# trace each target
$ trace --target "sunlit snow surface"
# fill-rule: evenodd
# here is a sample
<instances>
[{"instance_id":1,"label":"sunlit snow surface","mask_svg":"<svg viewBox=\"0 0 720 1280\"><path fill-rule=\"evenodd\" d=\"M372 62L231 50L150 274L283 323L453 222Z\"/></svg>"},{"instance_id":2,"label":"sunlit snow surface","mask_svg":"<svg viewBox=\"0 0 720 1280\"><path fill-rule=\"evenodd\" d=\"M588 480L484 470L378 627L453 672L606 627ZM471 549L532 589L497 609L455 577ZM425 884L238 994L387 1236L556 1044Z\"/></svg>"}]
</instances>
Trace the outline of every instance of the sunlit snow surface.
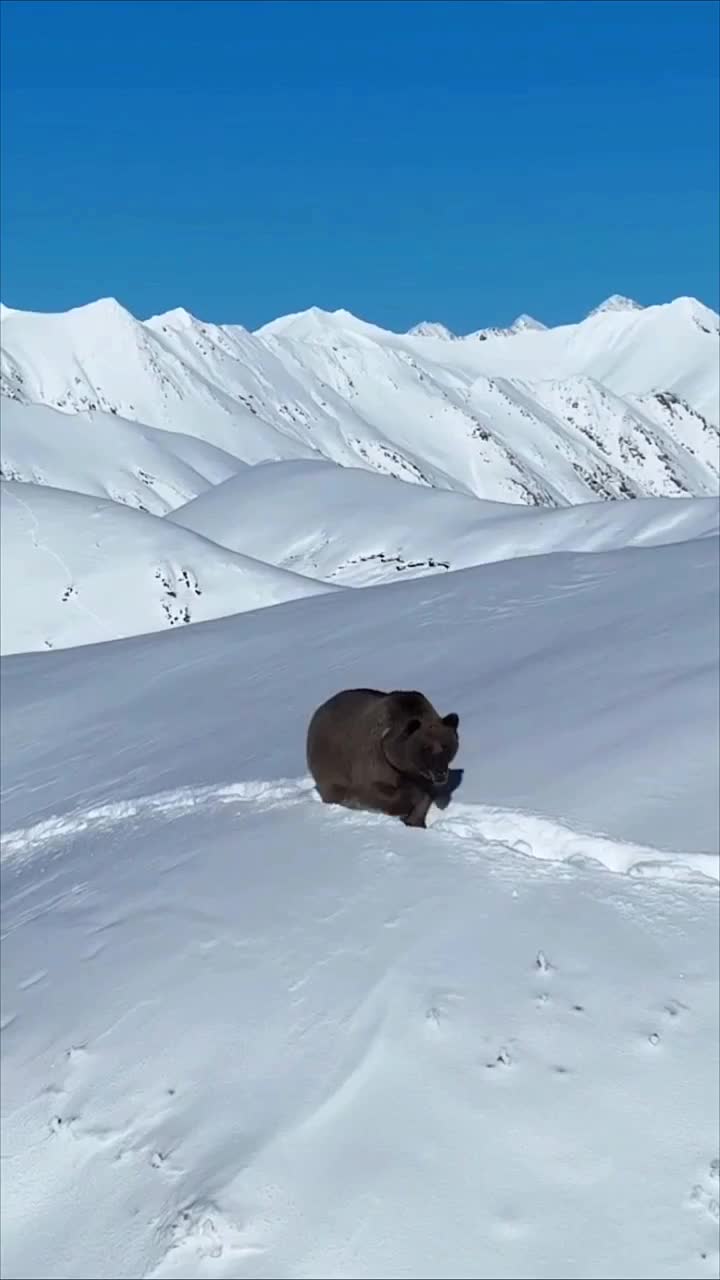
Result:
<instances>
[{"instance_id":1,"label":"sunlit snow surface","mask_svg":"<svg viewBox=\"0 0 720 1280\"><path fill-rule=\"evenodd\" d=\"M710 534L666 546L521 558L436 577L306 599L162 635L7 658L3 665L3 1274L9 1277L611 1277L712 1277L718 1270L717 539ZM330 692L353 683L422 688L441 710L460 713L462 783L427 831L411 831L392 820L322 806L304 773L304 729L311 710Z\"/></svg>"},{"instance_id":2,"label":"sunlit snow surface","mask_svg":"<svg viewBox=\"0 0 720 1280\"><path fill-rule=\"evenodd\" d=\"M2 493L2 1200L2 1274L12 1280L471 1278L475 1280L717 1280L719 1260L718 967L719 777L718 316L691 298L648 309L615 295L578 324L548 330L531 317L459 338L437 323L394 335L342 311L285 317L256 332L205 323L180 310L141 323L111 299L57 317L3 310ZM443 714L460 714L457 786L448 808L431 810L429 830L320 804L305 770L304 738L311 711L338 688L420 688Z\"/></svg>"}]
</instances>

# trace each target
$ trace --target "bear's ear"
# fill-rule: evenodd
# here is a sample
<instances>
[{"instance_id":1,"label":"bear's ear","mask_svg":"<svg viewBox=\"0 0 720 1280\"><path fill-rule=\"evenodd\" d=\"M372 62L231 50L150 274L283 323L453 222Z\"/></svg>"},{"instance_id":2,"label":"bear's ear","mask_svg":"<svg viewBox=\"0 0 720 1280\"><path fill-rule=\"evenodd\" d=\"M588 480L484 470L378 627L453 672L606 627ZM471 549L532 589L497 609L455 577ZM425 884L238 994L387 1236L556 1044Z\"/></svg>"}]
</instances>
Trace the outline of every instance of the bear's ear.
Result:
<instances>
[{"instance_id":1,"label":"bear's ear","mask_svg":"<svg viewBox=\"0 0 720 1280\"><path fill-rule=\"evenodd\" d=\"M456 731L459 724L459 716L455 713L450 713L443 717L443 724Z\"/></svg>"},{"instance_id":2,"label":"bear's ear","mask_svg":"<svg viewBox=\"0 0 720 1280\"><path fill-rule=\"evenodd\" d=\"M416 732L421 726L421 720L417 718L412 718L406 723L405 730L405 735L410 736Z\"/></svg>"}]
</instances>

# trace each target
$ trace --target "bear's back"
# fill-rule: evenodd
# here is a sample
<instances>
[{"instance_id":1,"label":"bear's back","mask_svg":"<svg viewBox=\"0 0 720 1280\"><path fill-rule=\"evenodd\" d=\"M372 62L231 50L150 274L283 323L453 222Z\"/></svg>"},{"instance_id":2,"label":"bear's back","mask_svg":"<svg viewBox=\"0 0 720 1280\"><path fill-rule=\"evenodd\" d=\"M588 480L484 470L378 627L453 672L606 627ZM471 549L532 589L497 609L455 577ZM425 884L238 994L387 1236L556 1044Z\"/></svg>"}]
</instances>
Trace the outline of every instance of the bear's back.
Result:
<instances>
[{"instance_id":1,"label":"bear's back","mask_svg":"<svg viewBox=\"0 0 720 1280\"><path fill-rule=\"evenodd\" d=\"M378 690L361 688L340 691L320 706L312 716L307 733L307 763L315 779L329 775L350 779L354 760L360 755L365 755L378 744L384 720L383 711L387 694Z\"/></svg>"}]
</instances>

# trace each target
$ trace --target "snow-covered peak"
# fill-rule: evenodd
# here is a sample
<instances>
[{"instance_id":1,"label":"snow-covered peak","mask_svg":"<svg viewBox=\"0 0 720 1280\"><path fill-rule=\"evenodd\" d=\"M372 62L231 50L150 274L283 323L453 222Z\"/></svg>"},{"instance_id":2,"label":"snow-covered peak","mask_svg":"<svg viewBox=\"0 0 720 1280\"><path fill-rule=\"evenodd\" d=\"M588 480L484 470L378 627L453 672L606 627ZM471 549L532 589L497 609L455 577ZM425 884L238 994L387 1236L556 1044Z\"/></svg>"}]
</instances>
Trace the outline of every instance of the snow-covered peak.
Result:
<instances>
[{"instance_id":1,"label":"snow-covered peak","mask_svg":"<svg viewBox=\"0 0 720 1280\"><path fill-rule=\"evenodd\" d=\"M423 321L408 330L408 336L418 337L430 337L450 341L455 340L456 336L452 331L443 324L439 322L433 322Z\"/></svg>"},{"instance_id":2,"label":"snow-covered peak","mask_svg":"<svg viewBox=\"0 0 720 1280\"><path fill-rule=\"evenodd\" d=\"M613 294L607 298L600 304L588 313L588 317L608 312L640 311L644 309L642 305L633 299L617 294Z\"/></svg>"},{"instance_id":3,"label":"snow-covered peak","mask_svg":"<svg viewBox=\"0 0 720 1280\"><path fill-rule=\"evenodd\" d=\"M327 310L314 306L304 311L283 316L255 330L255 336L264 339L280 338L323 345L331 345L335 339L355 341L363 339L384 344L391 342L398 336L383 328L362 319L346 309Z\"/></svg>"},{"instance_id":4,"label":"snow-covered peak","mask_svg":"<svg viewBox=\"0 0 720 1280\"><path fill-rule=\"evenodd\" d=\"M138 325L139 321L114 297L104 297L63 311L51 312L36 312L14 308L2 307L2 319L12 319L13 327L20 326L40 325L49 331L71 330L75 334L86 331L95 335L119 323L123 324Z\"/></svg>"},{"instance_id":5,"label":"snow-covered peak","mask_svg":"<svg viewBox=\"0 0 720 1280\"><path fill-rule=\"evenodd\" d=\"M521 333L534 332L540 333L547 330L547 326L524 313L516 318L509 327L487 327L472 332L465 336L469 339L484 341L490 338L509 338Z\"/></svg>"},{"instance_id":6,"label":"snow-covered peak","mask_svg":"<svg viewBox=\"0 0 720 1280\"><path fill-rule=\"evenodd\" d=\"M301 311L280 316L255 330L258 335L281 335L288 332L298 335L302 332L315 330L332 322L333 316L339 314L327 311L314 305Z\"/></svg>"},{"instance_id":7,"label":"snow-covered peak","mask_svg":"<svg viewBox=\"0 0 720 1280\"><path fill-rule=\"evenodd\" d=\"M165 327L179 330L187 328L200 323L193 315L184 308L178 307L148 318L145 323L148 327L156 330Z\"/></svg>"},{"instance_id":8,"label":"snow-covered peak","mask_svg":"<svg viewBox=\"0 0 720 1280\"><path fill-rule=\"evenodd\" d=\"M545 331L547 326L526 313L522 313L514 321L510 327L510 333L516 333L530 331Z\"/></svg>"},{"instance_id":9,"label":"snow-covered peak","mask_svg":"<svg viewBox=\"0 0 720 1280\"><path fill-rule=\"evenodd\" d=\"M718 336L720 332L720 315L694 297L682 296L667 305L684 319L688 319L703 332Z\"/></svg>"},{"instance_id":10,"label":"snow-covered peak","mask_svg":"<svg viewBox=\"0 0 720 1280\"><path fill-rule=\"evenodd\" d=\"M138 321L115 297L105 297L74 308L65 313L55 313L59 316L68 315L76 322L80 321L99 326L125 324L137 325Z\"/></svg>"},{"instance_id":11,"label":"snow-covered peak","mask_svg":"<svg viewBox=\"0 0 720 1280\"><path fill-rule=\"evenodd\" d=\"M288 314L269 322L255 331L258 336L290 336L297 339L310 338L329 331L352 330L358 332L368 330L379 333L386 332L361 319L346 309L330 311L313 305L304 311Z\"/></svg>"}]
</instances>

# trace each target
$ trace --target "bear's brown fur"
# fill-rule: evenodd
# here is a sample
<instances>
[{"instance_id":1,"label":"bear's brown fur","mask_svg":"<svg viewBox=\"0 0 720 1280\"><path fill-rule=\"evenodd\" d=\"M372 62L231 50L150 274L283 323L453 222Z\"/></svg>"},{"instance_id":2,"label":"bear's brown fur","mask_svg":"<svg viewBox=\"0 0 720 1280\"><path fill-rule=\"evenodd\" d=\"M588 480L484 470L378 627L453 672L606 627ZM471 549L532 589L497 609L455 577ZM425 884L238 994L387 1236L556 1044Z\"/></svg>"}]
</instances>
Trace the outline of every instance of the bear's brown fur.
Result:
<instances>
[{"instance_id":1,"label":"bear's brown fur","mask_svg":"<svg viewBox=\"0 0 720 1280\"><path fill-rule=\"evenodd\" d=\"M307 762L323 802L357 809L377 811L401 818L407 826L424 827L435 789L447 783L450 764L458 750L458 716L454 713L441 717L425 696L417 691L394 691L387 693L371 689L355 689L338 692L316 710L309 724L307 739Z\"/></svg>"}]
</instances>

